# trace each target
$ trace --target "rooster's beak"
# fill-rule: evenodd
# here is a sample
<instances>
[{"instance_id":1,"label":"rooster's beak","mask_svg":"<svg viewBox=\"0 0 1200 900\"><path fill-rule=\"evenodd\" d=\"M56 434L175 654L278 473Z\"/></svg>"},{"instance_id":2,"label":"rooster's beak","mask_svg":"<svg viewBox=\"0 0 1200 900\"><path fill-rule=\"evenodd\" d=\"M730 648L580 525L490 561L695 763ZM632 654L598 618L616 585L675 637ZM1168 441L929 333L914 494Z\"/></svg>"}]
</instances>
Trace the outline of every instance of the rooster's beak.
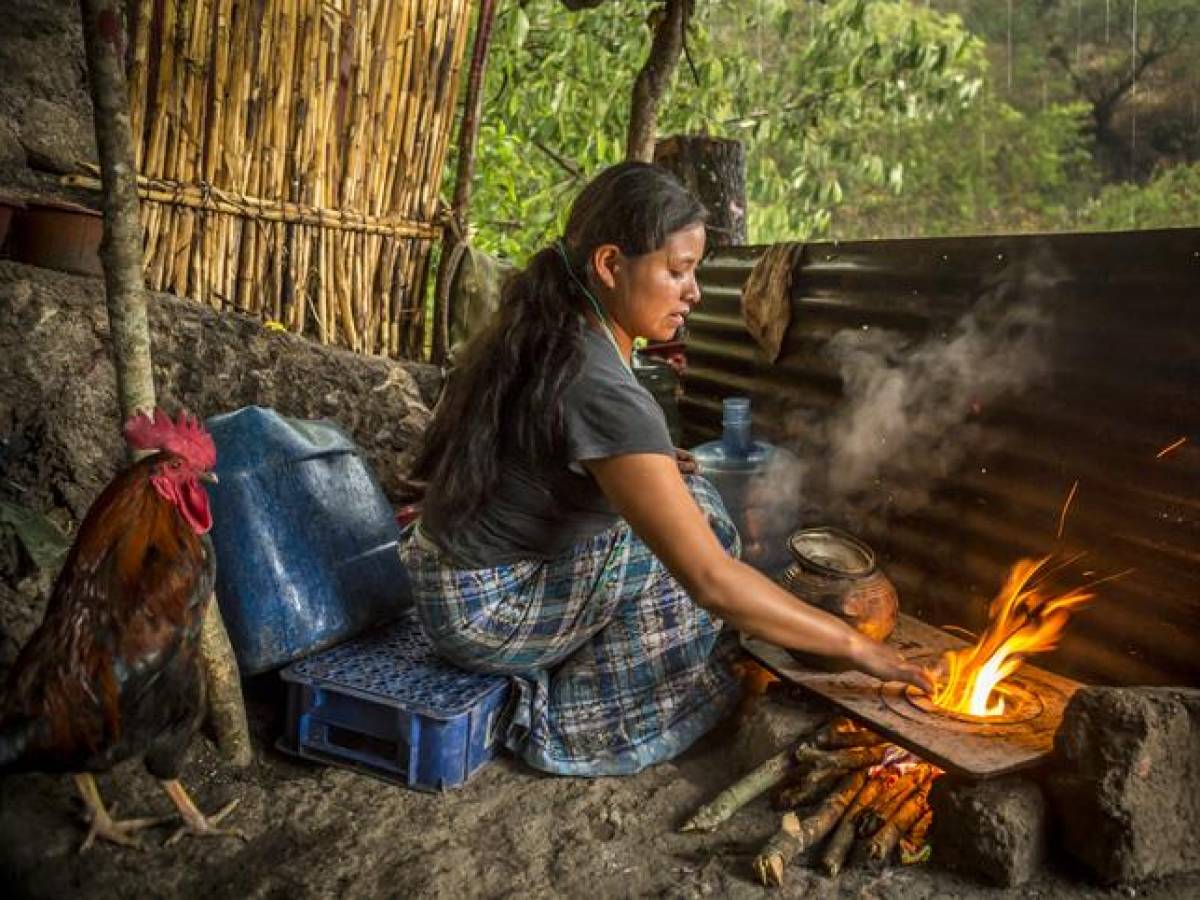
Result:
<instances>
[{"instance_id":1,"label":"rooster's beak","mask_svg":"<svg viewBox=\"0 0 1200 900\"><path fill-rule=\"evenodd\" d=\"M218 484L218 478L216 474L211 472L200 473L198 477L202 480L212 484Z\"/></svg>"}]
</instances>

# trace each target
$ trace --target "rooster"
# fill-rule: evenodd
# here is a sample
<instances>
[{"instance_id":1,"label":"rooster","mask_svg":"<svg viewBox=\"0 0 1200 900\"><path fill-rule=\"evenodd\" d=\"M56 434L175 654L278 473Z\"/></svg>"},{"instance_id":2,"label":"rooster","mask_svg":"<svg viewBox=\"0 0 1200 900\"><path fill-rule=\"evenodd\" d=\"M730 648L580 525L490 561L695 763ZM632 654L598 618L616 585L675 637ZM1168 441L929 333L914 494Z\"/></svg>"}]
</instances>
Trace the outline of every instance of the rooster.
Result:
<instances>
[{"instance_id":1,"label":"rooster","mask_svg":"<svg viewBox=\"0 0 1200 900\"><path fill-rule=\"evenodd\" d=\"M198 810L177 778L206 706L199 648L201 625L214 582L215 560L207 534L213 521L202 481L214 482L215 445L199 421L181 412L175 422L159 410L151 417L139 412L125 424L125 438L134 451L157 451L118 474L89 509L53 587L45 618L17 659L0 700L0 771L72 772L89 814L90 828L81 852L99 838L126 845L137 845L140 831L164 820L150 819L114 820L103 803L92 775L138 755L176 806L184 825L168 843L186 835L241 834L235 830L216 827L237 801L208 818Z\"/></svg>"}]
</instances>

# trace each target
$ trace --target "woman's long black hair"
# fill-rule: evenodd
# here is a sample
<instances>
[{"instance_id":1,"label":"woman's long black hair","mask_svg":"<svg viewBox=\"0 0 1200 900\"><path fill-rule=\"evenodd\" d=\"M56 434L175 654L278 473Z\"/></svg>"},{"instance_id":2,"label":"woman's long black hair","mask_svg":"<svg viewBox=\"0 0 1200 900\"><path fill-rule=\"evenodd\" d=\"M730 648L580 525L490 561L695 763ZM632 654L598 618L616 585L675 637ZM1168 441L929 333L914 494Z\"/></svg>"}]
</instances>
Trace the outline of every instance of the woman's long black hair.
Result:
<instances>
[{"instance_id":1,"label":"woman's long black hair","mask_svg":"<svg viewBox=\"0 0 1200 900\"><path fill-rule=\"evenodd\" d=\"M501 477L501 458L518 458L536 470L559 457L563 443L561 401L564 390L578 374L582 363L585 296L573 281L554 245L535 253L524 269L511 277L502 288L500 309L490 326L469 344L459 369L452 374L413 466L412 477L425 481L437 507L441 527L453 527L475 514L493 493ZM625 256L637 257L660 248L670 234L705 220L705 208L665 169L648 163L626 162L605 169L584 188L572 206L562 241L568 262L579 279L589 281L591 253L600 245L615 244Z\"/></svg>"}]
</instances>

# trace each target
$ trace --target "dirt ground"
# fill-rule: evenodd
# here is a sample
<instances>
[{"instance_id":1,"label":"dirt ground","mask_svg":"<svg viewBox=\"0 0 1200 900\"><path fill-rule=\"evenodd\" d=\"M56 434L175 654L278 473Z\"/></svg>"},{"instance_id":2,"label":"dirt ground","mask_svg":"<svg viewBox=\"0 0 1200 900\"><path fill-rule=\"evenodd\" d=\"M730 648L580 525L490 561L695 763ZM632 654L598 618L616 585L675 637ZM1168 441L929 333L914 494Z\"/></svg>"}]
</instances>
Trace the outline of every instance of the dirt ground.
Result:
<instances>
[{"instance_id":1,"label":"dirt ground","mask_svg":"<svg viewBox=\"0 0 1200 900\"><path fill-rule=\"evenodd\" d=\"M183 779L203 809L213 810L235 796L242 800L230 822L246 832L247 842L229 838L189 839L171 849L161 846L171 827L149 831L142 851L103 845L77 853L85 831L69 777L15 776L0 780L0 877L6 897L235 897L239 898L406 897L457 898L494 897L844 897L919 900L1009 897L1078 898L1122 897L1179 898L1200 896L1200 875L1111 890L1090 887L1068 870L1047 871L1037 882L1009 891L982 887L929 865L870 872L851 869L835 881L794 863L785 888L768 891L754 881L749 868L755 852L774 829L775 815L761 798L711 836L680 835L675 829L693 809L727 784L754 759L770 754L770 719L781 712L765 701L738 730L728 726L708 736L681 758L631 777L588 780L543 776L506 757L486 767L462 789L442 795L414 792L351 772L296 761L271 748L281 726L282 694L274 676L262 676L249 685L249 703L258 751L253 766L240 772L224 766L207 740L198 740ZM107 801L119 800L121 815L168 814L169 802L139 765L129 764L98 780ZM785 714L814 720L823 712L815 707Z\"/></svg>"}]
</instances>

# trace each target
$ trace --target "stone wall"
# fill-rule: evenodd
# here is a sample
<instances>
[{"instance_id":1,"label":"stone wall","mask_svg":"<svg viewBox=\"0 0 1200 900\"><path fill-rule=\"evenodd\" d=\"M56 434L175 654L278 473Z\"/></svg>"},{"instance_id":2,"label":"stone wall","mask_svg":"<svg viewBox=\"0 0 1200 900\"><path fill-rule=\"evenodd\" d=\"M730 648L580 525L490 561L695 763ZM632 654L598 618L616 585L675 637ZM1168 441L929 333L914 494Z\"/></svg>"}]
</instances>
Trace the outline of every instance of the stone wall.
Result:
<instances>
[{"instance_id":1,"label":"stone wall","mask_svg":"<svg viewBox=\"0 0 1200 900\"><path fill-rule=\"evenodd\" d=\"M102 281L0 261L0 497L46 514L66 530L72 529L124 459ZM272 407L290 417L334 419L359 444L387 494L396 501L402 490L403 457L426 427L441 377L435 367L362 356L313 343L291 334L265 330L257 320L154 294L150 308L154 373L159 403L171 413L182 406L203 417L253 404ZM12 534L0 524L0 669L40 619L45 586L26 557L13 548Z\"/></svg>"},{"instance_id":2,"label":"stone wall","mask_svg":"<svg viewBox=\"0 0 1200 900\"><path fill-rule=\"evenodd\" d=\"M62 188L57 183L58 174L74 170L78 161L97 159L78 4L61 0L5 0L0 27L0 192L24 198L62 197L98 205L98 196Z\"/></svg>"}]
</instances>

